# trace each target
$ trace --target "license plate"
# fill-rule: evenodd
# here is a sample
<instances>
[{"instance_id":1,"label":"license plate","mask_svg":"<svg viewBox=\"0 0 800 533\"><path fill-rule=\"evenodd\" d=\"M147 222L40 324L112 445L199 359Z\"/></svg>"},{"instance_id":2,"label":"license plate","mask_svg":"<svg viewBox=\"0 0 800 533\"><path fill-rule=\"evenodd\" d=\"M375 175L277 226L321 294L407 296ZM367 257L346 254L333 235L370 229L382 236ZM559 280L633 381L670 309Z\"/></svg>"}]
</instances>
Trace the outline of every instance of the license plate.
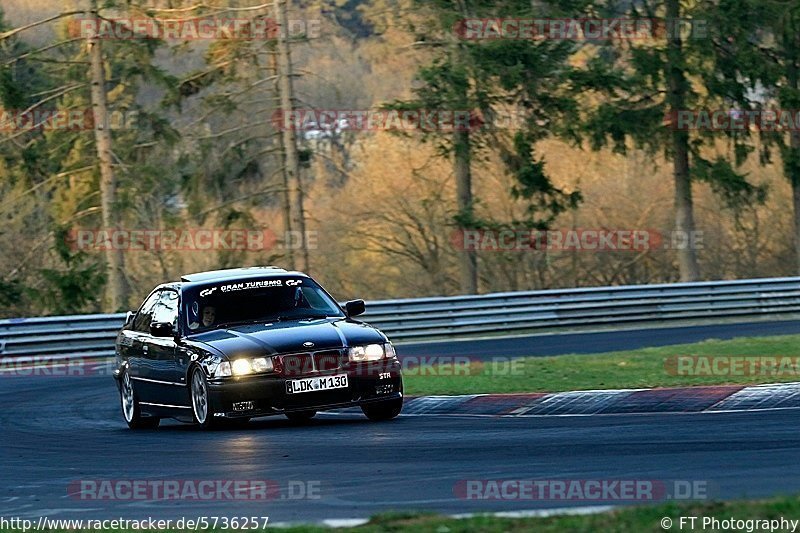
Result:
<instances>
[{"instance_id":1,"label":"license plate","mask_svg":"<svg viewBox=\"0 0 800 533\"><path fill-rule=\"evenodd\" d=\"M286 390L288 394L293 394L306 392L321 391L348 387L348 377L346 373L340 375L324 376L286 381Z\"/></svg>"},{"instance_id":2,"label":"license plate","mask_svg":"<svg viewBox=\"0 0 800 533\"><path fill-rule=\"evenodd\" d=\"M245 411L254 409L254 401L247 401L245 402L237 402L232 405L234 411Z\"/></svg>"}]
</instances>

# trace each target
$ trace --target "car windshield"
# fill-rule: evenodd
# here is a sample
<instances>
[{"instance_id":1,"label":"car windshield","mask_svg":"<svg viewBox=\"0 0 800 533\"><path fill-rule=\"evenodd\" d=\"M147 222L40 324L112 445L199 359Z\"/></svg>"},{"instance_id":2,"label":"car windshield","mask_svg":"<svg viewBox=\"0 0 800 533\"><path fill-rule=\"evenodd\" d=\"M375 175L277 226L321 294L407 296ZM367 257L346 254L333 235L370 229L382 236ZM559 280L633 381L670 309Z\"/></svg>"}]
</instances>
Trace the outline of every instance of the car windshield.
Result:
<instances>
[{"instance_id":1,"label":"car windshield","mask_svg":"<svg viewBox=\"0 0 800 533\"><path fill-rule=\"evenodd\" d=\"M307 278L272 278L221 282L193 288L184 292L184 305L186 323L190 332L195 333L226 326L251 323L284 321L344 316L337 304L314 282Z\"/></svg>"}]
</instances>

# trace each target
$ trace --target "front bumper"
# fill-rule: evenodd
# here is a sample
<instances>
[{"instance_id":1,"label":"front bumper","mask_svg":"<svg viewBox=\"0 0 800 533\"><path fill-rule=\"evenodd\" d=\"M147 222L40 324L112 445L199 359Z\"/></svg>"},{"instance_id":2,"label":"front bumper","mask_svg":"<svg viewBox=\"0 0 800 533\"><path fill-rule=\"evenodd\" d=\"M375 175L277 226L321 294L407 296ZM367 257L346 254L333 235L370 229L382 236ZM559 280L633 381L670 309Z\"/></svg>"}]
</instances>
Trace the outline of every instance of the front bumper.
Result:
<instances>
[{"instance_id":1,"label":"front bumper","mask_svg":"<svg viewBox=\"0 0 800 533\"><path fill-rule=\"evenodd\" d=\"M215 416L229 418L247 418L301 411L314 410L318 411L359 405L375 402L400 399L404 396L400 362L394 359L369 363L351 363L338 370L310 373L297 376L283 376L275 374L257 375L238 378L209 379L209 400ZM339 374L348 374L348 387L344 388L296 393L286 393L286 384L288 380Z\"/></svg>"}]
</instances>

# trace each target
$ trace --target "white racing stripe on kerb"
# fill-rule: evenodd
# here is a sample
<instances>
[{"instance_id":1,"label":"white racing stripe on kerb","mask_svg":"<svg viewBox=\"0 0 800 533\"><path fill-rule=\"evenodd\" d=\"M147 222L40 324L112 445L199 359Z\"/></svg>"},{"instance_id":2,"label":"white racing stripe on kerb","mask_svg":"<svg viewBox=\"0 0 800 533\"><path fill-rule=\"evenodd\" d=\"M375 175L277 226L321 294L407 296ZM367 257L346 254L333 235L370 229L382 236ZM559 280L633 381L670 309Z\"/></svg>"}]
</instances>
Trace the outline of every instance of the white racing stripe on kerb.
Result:
<instances>
[{"instance_id":1,"label":"white racing stripe on kerb","mask_svg":"<svg viewBox=\"0 0 800 533\"><path fill-rule=\"evenodd\" d=\"M535 404L531 406L515 410L513 414L517 416L536 414L554 415L559 414L576 414L589 415L599 413L610 404L617 402L635 392L637 390L610 390L608 391L573 391L553 394L544 398Z\"/></svg>"},{"instance_id":2,"label":"white racing stripe on kerb","mask_svg":"<svg viewBox=\"0 0 800 533\"><path fill-rule=\"evenodd\" d=\"M371 520L362 518L358 518L356 519L326 519L312 524L312 525L323 526L331 528L353 528L362 526L367 524ZM268 528L294 528L308 526L309 522L287 522L268 522Z\"/></svg>"},{"instance_id":3,"label":"white racing stripe on kerb","mask_svg":"<svg viewBox=\"0 0 800 533\"><path fill-rule=\"evenodd\" d=\"M545 509L512 511L488 513L468 513L448 515L443 516L458 520L484 516L515 519L528 518L545 518L559 516L579 516L603 513L614 510L617 506L605 505L603 506L587 506ZM358 527L368 524L370 520L362 518L355 518L351 519L327 519L316 523L331 528L351 528ZM308 524L300 522L276 522L268 523L269 527L282 528L300 527Z\"/></svg>"},{"instance_id":4,"label":"white racing stripe on kerb","mask_svg":"<svg viewBox=\"0 0 800 533\"><path fill-rule=\"evenodd\" d=\"M328 519L322 521L322 524L328 527L333 528L350 528L362 526L368 523L370 519Z\"/></svg>"},{"instance_id":5,"label":"white racing stripe on kerb","mask_svg":"<svg viewBox=\"0 0 800 533\"><path fill-rule=\"evenodd\" d=\"M408 400L404 407L403 412L407 414L430 414L446 412L456 412L459 406L480 395L461 395L457 396L430 396L418 397Z\"/></svg>"},{"instance_id":6,"label":"white racing stripe on kerb","mask_svg":"<svg viewBox=\"0 0 800 533\"><path fill-rule=\"evenodd\" d=\"M737 411L750 410L762 410L787 407L800 407L800 383L793 383L750 386L732 394L707 409L708 411L733 410Z\"/></svg>"}]
</instances>

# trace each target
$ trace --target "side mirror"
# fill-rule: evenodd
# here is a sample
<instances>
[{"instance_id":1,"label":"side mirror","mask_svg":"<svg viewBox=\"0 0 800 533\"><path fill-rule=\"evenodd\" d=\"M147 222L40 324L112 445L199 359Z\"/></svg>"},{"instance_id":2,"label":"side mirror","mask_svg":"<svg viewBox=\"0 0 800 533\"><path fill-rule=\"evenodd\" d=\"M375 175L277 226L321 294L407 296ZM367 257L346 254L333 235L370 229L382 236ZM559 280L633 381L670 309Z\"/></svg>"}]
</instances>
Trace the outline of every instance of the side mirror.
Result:
<instances>
[{"instance_id":1,"label":"side mirror","mask_svg":"<svg viewBox=\"0 0 800 533\"><path fill-rule=\"evenodd\" d=\"M132 323L136 313L135 311L127 311L124 324L123 327L130 325Z\"/></svg>"},{"instance_id":2,"label":"side mirror","mask_svg":"<svg viewBox=\"0 0 800 533\"><path fill-rule=\"evenodd\" d=\"M150 325L150 334L154 337L173 337L173 327L172 323L164 322L152 322Z\"/></svg>"},{"instance_id":3,"label":"side mirror","mask_svg":"<svg viewBox=\"0 0 800 533\"><path fill-rule=\"evenodd\" d=\"M346 302L345 306L345 310L348 317L352 317L360 315L365 313L366 309L364 300L358 299L360 300L353 300Z\"/></svg>"}]
</instances>

